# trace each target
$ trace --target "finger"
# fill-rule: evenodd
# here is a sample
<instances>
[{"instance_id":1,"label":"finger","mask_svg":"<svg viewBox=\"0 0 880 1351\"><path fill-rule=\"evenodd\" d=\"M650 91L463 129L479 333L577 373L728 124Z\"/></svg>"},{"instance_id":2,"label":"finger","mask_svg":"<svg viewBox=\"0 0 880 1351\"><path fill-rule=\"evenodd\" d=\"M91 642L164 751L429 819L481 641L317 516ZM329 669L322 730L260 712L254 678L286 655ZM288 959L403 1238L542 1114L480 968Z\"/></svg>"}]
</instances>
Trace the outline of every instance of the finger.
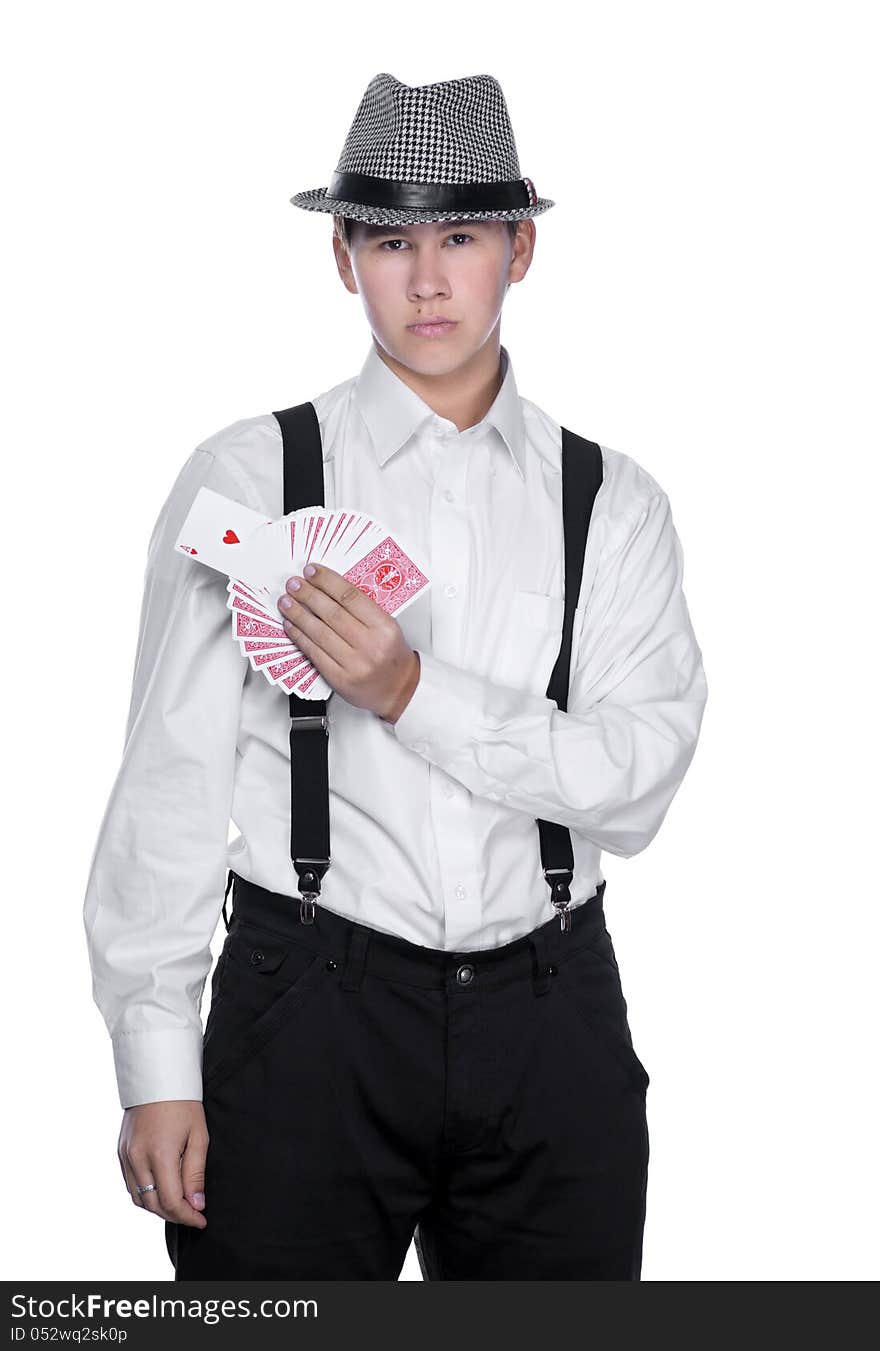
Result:
<instances>
[{"instance_id":1,"label":"finger","mask_svg":"<svg viewBox=\"0 0 880 1351\"><path fill-rule=\"evenodd\" d=\"M205 1174L209 1137L207 1132L192 1130L190 1134L181 1161L181 1178L183 1194L189 1203L200 1212L205 1208Z\"/></svg>"},{"instance_id":2,"label":"finger","mask_svg":"<svg viewBox=\"0 0 880 1351\"><path fill-rule=\"evenodd\" d=\"M154 1175L152 1165L147 1155L132 1156L130 1153L129 1157L133 1183L133 1199L146 1210L158 1213L160 1209L158 1195L158 1182ZM151 1190L138 1193L138 1187L148 1186L152 1184Z\"/></svg>"},{"instance_id":3,"label":"finger","mask_svg":"<svg viewBox=\"0 0 880 1351\"><path fill-rule=\"evenodd\" d=\"M356 648L345 637L334 631L332 619L328 621L315 613L305 605L293 601L290 607L280 611L287 618L284 623L285 631L293 642L300 646L297 634L304 634L323 652L342 668L349 669ZM361 636L366 633L365 629L360 625ZM340 615L345 613L338 609Z\"/></svg>"},{"instance_id":4,"label":"finger","mask_svg":"<svg viewBox=\"0 0 880 1351\"><path fill-rule=\"evenodd\" d=\"M120 1160L126 1187L130 1195L133 1204L140 1208L144 1208L143 1199L137 1190L137 1181L132 1165L126 1159L120 1156ZM146 1177L146 1181L152 1180Z\"/></svg>"},{"instance_id":5,"label":"finger","mask_svg":"<svg viewBox=\"0 0 880 1351\"><path fill-rule=\"evenodd\" d=\"M306 657L315 667L323 678L327 680L335 690L346 680L346 671L320 644L314 637L285 620L284 627L291 639ZM313 628L321 628L320 622L313 618ZM329 635L330 631L323 625L324 633Z\"/></svg>"},{"instance_id":6,"label":"finger","mask_svg":"<svg viewBox=\"0 0 880 1351\"><path fill-rule=\"evenodd\" d=\"M129 1155L133 1181L133 1199L137 1198L137 1185L153 1184L151 1190L140 1193L139 1202L143 1208L166 1220L188 1223L192 1222L191 1217L195 1216L201 1228L207 1221L183 1199L180 1176L179 1157L175 1158L177 1167L155 1152L138 1153ZM173 1175L176 1170L176 1182Z\"/></svg>"},{"instance_id":7,"label":"finger","mask_svg":"<svg viewBox=\"0 0 880 1351\"><path fill-rule=\"evenodd\" d=\"M152 1158L153 1173L157 1186L157 1191L148 1194L151 1201L158 1196L152 1207L165 1219L199 1228L205 1227L207 1222L204 1216L189 1203L183 1192L181 1156L176 1150L170 1153L154 1151Z\"/></svg>"},{"instance_id":8,"label":"finger","mask_svg":"<svg viewBox=\"0 0 880 1351\"><path fill-rule=\"evenodd\" d=\"M302 595L310 606L314 597L316 607L320 605L320 597L324 596L341 607L350 616L370 628L380 621L385 612L354 583L332 569L319 564L308 564L309 568L314 568L314 573L308 576L304 575L298 578L301 584L299 590L292 594Z\"/></svg>"},{"instance_id":9,"label":"finger","mask_svg":"<svg viewBox=\"0 0 880 1351\"><path fill-rule=\"evenodd\" d=\"M133 1179L127 1170L126 1163L121 1143L117 1144L117 1156L124 1184L127 1190L131 1192L133 1185Z\"/></svg>"},{"instance_id":10,"label":"finger","mask_svg":"<svg viewBox=\"0 0 880 1351\"><path fill-rule=\"evenodd\" d=\"M138 1165L130 1164L131 1184L130 1189L133 1202L145 1210L155 1209L157 1203L157 1185L148 1164ZM138 1187L146 1187L153 1183L153 1188L148 1191L139 1192Z\"/></svg>"},{"instance_id":11,"label":"finger","mask_svg":"<svg viewBox=\"0 0 880 1351\"><path fill-rule=\"evenodd\" d=\"M343 645L349 649L358 645L366 635L367 629L361 620L351 614L329 594L301 580L298 590L293 584L300 578L290 578L278 603L280 614L303 628L309 618L319 620L332 632L336 645L336 654L341 660L344 656ZM330 635L326 634L324 646L329 647ZM317 637L319 631L313 626L312 633Z\"/></svg>"},{"instance_id":12,"label":"finger","mask_svg":"<svg viewBox=\"0 0 880 1351\"><path fill-rule=\"evenodd\" d=\"M137 1191L132 1167L129 1159L126 1138L126 1112L117 1140L117 1157L126 1189L129 1193L134 1204L141 1207L142 1203Z\"/></svg>"}]
</instances>

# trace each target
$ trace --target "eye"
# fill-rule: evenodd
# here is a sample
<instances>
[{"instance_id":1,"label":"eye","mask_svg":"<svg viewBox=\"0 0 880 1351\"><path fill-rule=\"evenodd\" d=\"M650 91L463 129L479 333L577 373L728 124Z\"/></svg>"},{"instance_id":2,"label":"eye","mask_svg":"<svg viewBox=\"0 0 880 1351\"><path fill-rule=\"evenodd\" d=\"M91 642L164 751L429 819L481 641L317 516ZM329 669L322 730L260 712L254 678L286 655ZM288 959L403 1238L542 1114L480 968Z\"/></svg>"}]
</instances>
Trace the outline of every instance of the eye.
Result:
<instances>
[{"instance_id":1,"label":"eye","mask_svg":"<svg viewBox=\"0 0 880 1351\"><path fill-rule=\"evenodd\" d=\"M379 249L387 251L396 252L401 250L388 246L400 244L406 244L409 242L402 238L394 238L382 241L379 245ZM463 232L455 232L448 237L449 240L473 240L473 236ZM459 244L454 247L461 247Z\"/></svg>"}]
</instances>

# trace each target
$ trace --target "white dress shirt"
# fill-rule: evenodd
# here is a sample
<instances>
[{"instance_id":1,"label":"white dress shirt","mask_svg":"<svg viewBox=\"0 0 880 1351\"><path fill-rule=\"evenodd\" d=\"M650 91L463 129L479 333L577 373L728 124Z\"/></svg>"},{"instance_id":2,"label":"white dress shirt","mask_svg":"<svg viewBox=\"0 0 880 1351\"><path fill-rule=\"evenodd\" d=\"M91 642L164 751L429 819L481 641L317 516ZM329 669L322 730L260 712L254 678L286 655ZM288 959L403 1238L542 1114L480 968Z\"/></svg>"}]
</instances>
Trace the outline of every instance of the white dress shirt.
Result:
<instances>
[{"instance_id":1,"label":"white dress shirt","mask_svg":"<svg viewBox=\"0 0 880 1351\"><path fill-rule=\"evenodd\" d=\"M645 848L656 833L694 754L708 691L682 587L682 551L664 491L629 455L603 446L604 480L594 504L574 625L568 712L545 695L561 642L564 579L560 426L518 392L508 351L502 346L503 386L482 421L462 432L433 410L386 365L372 344L360 372L314 399L323 438L326 505L364 509L423 553L431 584L397 621L422 662L419 686L395 725L332 694L328 700L331 857L318 905L417 944L457 951L503 945L555 917L541 863L537 817L562 823L571 829L574 857L573 908L593 895L602 879L601 850L628 858ZM273 892L298 897L298 880L291 856L288 697L252 669L231 636L225 576L174 552L173 543L202 484L275 518L283 515L282 433L270 412L237 421L206 439L185 461L151 534L124 751L93 854L83 912L96 1001L111 1034L121 1105L201 1097L201 1004L228 868ZM228 844L230 819L240 833Z\"/></svg>"}]
</instances>

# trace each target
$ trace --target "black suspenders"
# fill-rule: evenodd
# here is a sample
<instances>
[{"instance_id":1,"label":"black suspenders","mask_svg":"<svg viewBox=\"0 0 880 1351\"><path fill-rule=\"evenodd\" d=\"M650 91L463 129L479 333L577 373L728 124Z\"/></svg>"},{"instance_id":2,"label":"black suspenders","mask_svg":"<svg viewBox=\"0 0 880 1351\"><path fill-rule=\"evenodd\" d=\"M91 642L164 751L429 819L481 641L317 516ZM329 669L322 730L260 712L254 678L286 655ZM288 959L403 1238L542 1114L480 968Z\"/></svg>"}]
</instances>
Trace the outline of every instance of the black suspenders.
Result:
<instances>
[{"instance_id":1,"label":"black suspenders","mask_svg":"<svg viewBox=\"0 0 880 1351\"><path fill-rule=\"evenodd\" d=\"M327 699L306 700L291 692L290 697L291 826L290 849L299 880L301 922L312 923L322 878L330 865ZM305 506L325 504L321 432L314 404L307 402L274 414L281 427L283 439L283 515Z\"/></svg>"},{"instance_id":2,"label":"black suspenders","mask_svg":"<svg viewBox=\"0 0 880 1351\"><path fill-rule=\"evenodd\" d=\"M562 427L562 484L564 547L564 614L561 647L546 690L547 697L554 700L561 711L567 711L574 614L578 604L583 570L586 541L595 498L603 480L603 463L599 446ZM559 912L561 928L567 930L571 928L570 895L574 861L570 832L566 826L538 818L538 823L543 872L551 891L551 902Z\"/></svg>"},{"instance_id":3,"label":"black suspenders","mask_svg":"<svg viewBox=\"0 0 880 1351\"><path fill-rule=\"evenodd\" d=\"M289 695L291 780L291 856L299 878L301 922L312 923L323 877L330 865L327 700L309 700ZM567 709L574 615L579 599L585 547L594 500L604 478L600 446L562 427L562 451L565 601L561 646L546 692L563 712ZM283 436L283 510L285 515L304 506L324 504L323 460L320 427L313 403L309 402L275 413ZM559 823L538 819L542 866L563 931L571 928L570 906L574 859L569 829Z\"/></svg>"}]
</instances>

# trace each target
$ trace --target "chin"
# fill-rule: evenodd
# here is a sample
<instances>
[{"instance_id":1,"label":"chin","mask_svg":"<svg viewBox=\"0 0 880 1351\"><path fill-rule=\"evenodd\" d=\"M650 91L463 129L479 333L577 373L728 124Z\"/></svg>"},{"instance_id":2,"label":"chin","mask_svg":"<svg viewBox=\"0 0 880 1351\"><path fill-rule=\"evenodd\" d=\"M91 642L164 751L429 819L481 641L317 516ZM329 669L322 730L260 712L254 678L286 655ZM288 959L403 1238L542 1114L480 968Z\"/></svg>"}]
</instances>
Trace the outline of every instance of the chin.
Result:
<instances>
[{"instance_id":1,"label":"chin","mask_svg":"<svg viewBox=\"0 0 880 1351\"><path fill-rule=\"evenodd\" d=\"M414 334L405 329L401 341L401 347L413 361L427 370L436 369L441 366L459 365L468 349L468 340L458 327L455 331L441 338L428 339Z\"/></svg>"},{"instance_id":2,"label":"chin","mask_svg":"<svg viewBox=\"0 0 880 1351\"><path fill-rule=\"evenodd\" d=\"M431 354L416 356L407 359L406 364L414 371L425 376L443 376L459 369L464 363L463 357L448 350L444 353L437 353L432 360Z\"/></svg>"}]
</instances>

